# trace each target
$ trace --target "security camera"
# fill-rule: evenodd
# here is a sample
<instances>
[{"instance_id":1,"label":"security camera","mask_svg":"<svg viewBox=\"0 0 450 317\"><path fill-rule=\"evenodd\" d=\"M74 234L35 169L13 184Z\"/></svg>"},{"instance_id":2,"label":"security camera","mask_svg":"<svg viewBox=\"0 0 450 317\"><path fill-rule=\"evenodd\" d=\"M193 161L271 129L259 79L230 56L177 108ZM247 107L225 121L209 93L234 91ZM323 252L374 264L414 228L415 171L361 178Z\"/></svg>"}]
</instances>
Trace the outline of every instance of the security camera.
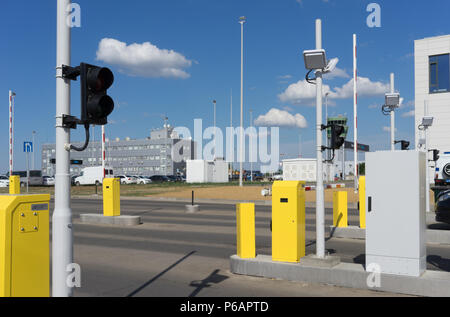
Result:
<instances>
[{"instance_id":1,"label":"security camera","mask_svg":"<svg viewBox=\"0 0 450 317\"><path fill-rule=\"evenodd\" d=\"M331 73L336 67L339 61L339 58L335 58L331 59L328 63L328 64L324 70L324 73Z\"/></svg>"}]
</instances>

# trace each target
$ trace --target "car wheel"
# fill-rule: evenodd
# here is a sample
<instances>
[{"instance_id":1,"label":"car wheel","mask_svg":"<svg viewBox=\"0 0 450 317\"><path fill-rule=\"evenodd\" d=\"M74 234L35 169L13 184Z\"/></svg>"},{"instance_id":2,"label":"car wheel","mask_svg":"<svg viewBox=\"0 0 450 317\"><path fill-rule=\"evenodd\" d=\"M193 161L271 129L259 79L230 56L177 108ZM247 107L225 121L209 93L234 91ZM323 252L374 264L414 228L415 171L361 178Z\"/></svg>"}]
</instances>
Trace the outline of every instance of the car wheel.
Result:
<instances>
[{"instance_id":1,"label":"car wheel","mask_svg":"<svg viewBox=\"0 0 450 317\"><path fill-rule=\"evenodd\" d=\"M99 186L100 184L99 180L98 182L97 180L95 183L96 186Z\"/></svg>"},{"instance_id":2,"label":"car wheel","mask_svg":"<svg viewBox=\"0 0 450 317\"><path fill-rule=\"evenodd\" d=\"M81 185L80 182L76 182L75 184L76 186L80 186Z\"/></svg>"}]
</instances>

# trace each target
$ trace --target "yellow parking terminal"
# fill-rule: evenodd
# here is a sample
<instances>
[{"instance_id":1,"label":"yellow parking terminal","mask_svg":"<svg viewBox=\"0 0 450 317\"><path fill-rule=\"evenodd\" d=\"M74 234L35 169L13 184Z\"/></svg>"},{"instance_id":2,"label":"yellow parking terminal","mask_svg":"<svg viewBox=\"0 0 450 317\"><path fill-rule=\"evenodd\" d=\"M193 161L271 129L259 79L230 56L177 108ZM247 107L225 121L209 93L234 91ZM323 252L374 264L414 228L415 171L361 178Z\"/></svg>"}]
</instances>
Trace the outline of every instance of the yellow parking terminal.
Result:
<instances>
[{"instance_id":1,"label":"yellow parking terminal","mask_svg":"<svg viewBox=\"0 0 450 317\"><path fill-rule=\"evenodd\" d=\"M272 261L298 263L301 258L305 256L305 192L304 188L305 182L293 181L275 181L272 187Z\"/></svg>"},{"instance_id":2,"label":"yellow parking terminal","mask_svg":"<svg viewBox=\"0 0 450 317\"><path fill-rule=\"evenodd\" d=\"M50 297L50 269L49 238L49 207L50 195L0 195L0 297Z\"/></svg>"},{"instance_id":3,"label":"yellow parking terminal","mask_svg":"<svg viewBox=\"0 0 450 317\"><path fill-rule=\"evenodd\" d=\"M9 181L9 194L12 195L19 195L20 193L20 176L10 176Z\"/></svg>"},{"instance_id":4,"label":"yellow parking terminal","mask_svg":"<svg viewBox=\"0 0 450 317\"><path fill-rule=\"evenodd\" d=\"M105 178L103 181L103 211L104 216L109 217L113 217L120 216L120 179L116 178Z\"/></svg>"}]
</instances>

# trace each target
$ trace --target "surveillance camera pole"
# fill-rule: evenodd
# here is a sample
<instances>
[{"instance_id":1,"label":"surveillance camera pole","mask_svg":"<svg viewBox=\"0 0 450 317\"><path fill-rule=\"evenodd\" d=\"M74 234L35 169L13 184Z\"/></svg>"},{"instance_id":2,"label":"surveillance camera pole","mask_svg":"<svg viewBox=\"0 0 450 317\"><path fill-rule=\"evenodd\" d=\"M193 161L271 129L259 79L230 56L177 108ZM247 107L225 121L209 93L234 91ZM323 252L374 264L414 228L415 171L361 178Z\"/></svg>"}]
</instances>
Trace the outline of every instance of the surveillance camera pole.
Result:
<instances>
[{"instance_id":1,"label":"surveillance camera pole","mask_svg":"<svg viewBox=\"0 0 450 317\"><path fill-rule=\"evenodd\" d=\"M424 134L425 142L424 149L426 156L426 167L426 182L425 186L426 190L426 211L428 214L431 210L430 209L430 186L429 173L430 171L428 159L429 155L428 148L429 148L428 139L428 132L427 134L428 127L424 127ZM427 100L425 100L424 107L424 116L428 116L428 104Z\"/></svg>"},{"instance_id":2,"label":"surveillance camera pole","mask_svg":"<svg viewBox=\"0 0 450 317\"><path fill-rule=\"evenodd\" d=\"M62 75L62 65L71 65L71 29L67 22L67 17L69 13L67 9L71 3L71 0L57 0L57 47L56 96L56 163L55 186L55 207L53 215L52 238L52 293L54 297L68 297L72 295L72 289L67 283L67 277L71 272L67 272L68 265L73 263L73 258L72 213L70 205L70 151L66 149L66 145L70 143L70 129L63 126L63 115L70 115L70 89L71 85L69 79L64 79Z\"/></svg>"},{"instance_id":3,"label":"surveillance camera pole","mask_svg":"<svg viewBox=\"0 0 450 317\"><path fill-rule=\"evenodd\" d=\"M390 113L391 123L391 151L395 151L395 109L393 108ZM395 80L394 73L391 73L390 76L390 85L391 93L395 93Z\"/></svg>"},{"instance_id":4,"label":"surveillance camera pole","mask_svg":"<svg viewBox=\"0 0 450 317\"><path fill-rule=\"evenodd\" d=\"M322 86L323 82L322 75L322 70L317 70L316 73L316 116L317 124L316 129L317 137L316 135L317 149L317 172L316 176L317 180L316 189L316 256L319 258L325 258L325 240L324 199L323 172L322 134L322 92ZM320 19L316 19L316 49L322 49L322 24Z\"/></svg>"}]
</instances>

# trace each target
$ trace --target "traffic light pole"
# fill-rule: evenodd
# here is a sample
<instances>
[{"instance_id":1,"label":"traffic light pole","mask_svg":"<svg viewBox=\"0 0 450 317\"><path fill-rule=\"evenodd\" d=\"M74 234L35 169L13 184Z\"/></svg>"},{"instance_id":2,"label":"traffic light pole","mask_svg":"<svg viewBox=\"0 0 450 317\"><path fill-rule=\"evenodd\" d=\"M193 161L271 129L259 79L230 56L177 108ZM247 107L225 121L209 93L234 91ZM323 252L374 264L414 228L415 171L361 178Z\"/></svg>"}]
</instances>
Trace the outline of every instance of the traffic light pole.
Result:
<instances>
[{"instance_id":1,"label":"traffic light pole","mask_svg":"<svg viewBox=\"0 0 450 317\"><path fill-rule=\"evenodd\" d=\"M318 70L315 72L316 78L316 118L317 122L316 131L317 162L316 187L316 256L321 259L325 258L325 220L324 197L323 174L322 130L322 110L323 96L322 85L323 87L322 71ZM316 22L316 49L322 49L322 26L321 21L319 18Z\"/></svg>"},{"instance_id":2,"label":"traffic light pole","mask_svg":"<svg viewBox=\"0 0 450 317\"><path fill-rule=\"evenodd\" d=\"M73 258L72 213L70 205L70 150L66 149L66 145L70 144L70 129L63 126L63 115L70 115L70 79L63 79L62 69L62 65L71 65L71 30L67 20L68 13L67 9L71 3L71 0L57 0L57 59L56 82L56 163L55 186L55 207L52 219L53 220L52 233L52 295L55 297L68 297L72 295L72 289L67 282L68 275L72 272L67 272L68 266L73 263Z\"/></svg>"}]
</instances>

